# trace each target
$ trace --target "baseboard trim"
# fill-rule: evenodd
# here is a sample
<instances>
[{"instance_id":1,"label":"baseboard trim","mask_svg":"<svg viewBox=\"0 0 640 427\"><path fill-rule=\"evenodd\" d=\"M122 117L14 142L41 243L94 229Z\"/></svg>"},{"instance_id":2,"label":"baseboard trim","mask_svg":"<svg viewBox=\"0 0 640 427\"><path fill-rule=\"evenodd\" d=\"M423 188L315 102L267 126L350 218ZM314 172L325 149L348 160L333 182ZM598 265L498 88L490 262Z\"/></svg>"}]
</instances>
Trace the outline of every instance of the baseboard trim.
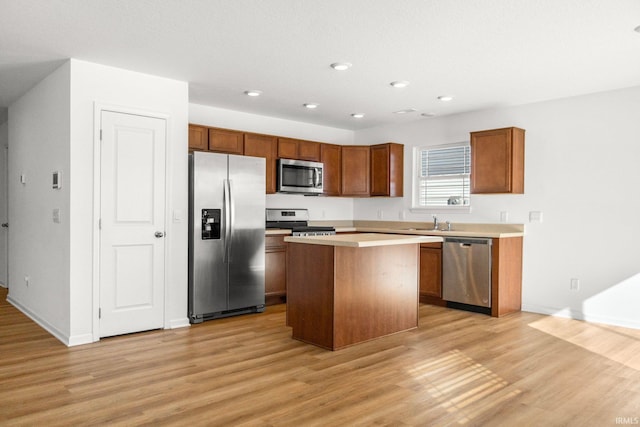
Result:
<instances>
[{"instance_id":1,"label":"baseboard trim","mask_svg":"<svg viewBox=\"0 0 640 427\"><path fill-rule=\"evenodd\" d=\"M6 300L11 304L17 309L64 344L65 346L70 346L70 340L69 336L65 334L49 323L45 320L41 318L19 302L8 295Z\"/></svg>"},{"instance_id":2,"label":"baseboard trim","mask_svg":"<svg viewBox=\"0 0 640 427\"><path fill-rule=\"evenodd\" d=\"M631 320L591 314L586 314L580 310L576 310L569 308L559 308L530 304L522 304L522 311L572 319L623 327L634 329L640 329L640 321Z\"/></svg>"},{"instance_id":3,"label":"baseboard trim","mask_svg":"<svg viewBox=\"0 0 640 427\"><path fill-rule=\"evenodd\" d=\"M169 320L168 329L173 329L185 327L190 327L189 319L186 316L185 318Z\"/></svg>"}]
</instances>

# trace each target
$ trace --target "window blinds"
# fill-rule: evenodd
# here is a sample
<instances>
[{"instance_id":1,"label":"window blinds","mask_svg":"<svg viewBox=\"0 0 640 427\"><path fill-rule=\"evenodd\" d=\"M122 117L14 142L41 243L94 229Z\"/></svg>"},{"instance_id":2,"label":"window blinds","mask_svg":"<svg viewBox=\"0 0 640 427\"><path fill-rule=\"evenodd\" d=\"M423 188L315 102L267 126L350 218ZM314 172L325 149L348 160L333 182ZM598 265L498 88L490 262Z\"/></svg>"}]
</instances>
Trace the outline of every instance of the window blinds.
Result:
<instances>
[{"instance_id":1,"label":"window blinds","mask_svg":"<svg viewBox=\"0 0 640 427\"><path fill-rule=\"evenodd\" d=\"M460 205L469 205L470 181L470 148L467 144L443 148L423 148L419 150L419 190L418 195L419 205L426 207Z\"/></svg>"}]
</instances>

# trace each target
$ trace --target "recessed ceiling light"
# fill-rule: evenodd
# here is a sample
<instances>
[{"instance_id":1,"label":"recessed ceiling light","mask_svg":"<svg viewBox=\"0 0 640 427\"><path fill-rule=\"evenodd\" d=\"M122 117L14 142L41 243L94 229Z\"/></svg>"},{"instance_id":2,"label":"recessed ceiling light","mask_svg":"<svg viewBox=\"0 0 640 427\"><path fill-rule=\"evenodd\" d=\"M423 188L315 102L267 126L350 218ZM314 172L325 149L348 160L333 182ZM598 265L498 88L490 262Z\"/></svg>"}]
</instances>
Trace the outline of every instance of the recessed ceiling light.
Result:
<instances>
[{"instance_id":1,"label":"recessed ceiling light","mask_svg":"<svg viewBox=\"0 0 640 427\"><path fill-rule=\"evenodd\" d=\"M248 96L255 97L260 96L262 93L262 91L256 90L248 90L243 93Z\"/></svg>"},{"instance_id":2,"label":"recessed ceiling light","mask_svg":"<svg viewBox=\"0 0 640 427\"><path fill-rule=\"evenodd\" d=\"M350 115L354 118L362 118L366 115L363 113L353 113Z\"/></svg>"},{"instance_id":3,"label":"recessed ceiling light","mask_svg":"<svg viewBox=\"0 0 640 427\"><path fill-rule=\"evenodd\" d=\"M392 112L395 114L405 114L410 113L418 111L417 110L413 108L407 108L409 109L405 109Z\"/></svg>"},{"instance_id":4,"label":"recessed ceiling light","mask_svg":"<svg viewBox=\"0 0 640 427\"><path fill-rule=\"evenodd\" d=\"M407 81L402 80L404 81L394 81L390 83L391 86L395 88L404 88L406 87L411 83Z\"/></svg>"},{"instance_id":5,"label":"recessed ceiling light","mask_svg":"<svg viewBox=\"0 0 640 427\"><path fill-rule=\"evenodd\" d=\"M352 64L347 62L335 62L337 63L333 63L329 66L335 70L340 71L344 71L348 69L352 66Z\"/></svg>"},{"instance_id":6,"label":"recessed ceiling light","mask_svg":"<svg viewBox=\"0 0 640 427\"><path fill-rule=\"evenodd\" d=\"M314 103L305 103L304 106L305 107L309 109L316 109L319 105L320 104Z\"/></svg>"},{"instance_id":7,"label":"recessed ceiling light","mask_svg":"<svg viewBox=\"0 0 640 427\"><path fill-rule=\"evenodd\" d=\"M640 33L640 25L638 26L633 30L635 31L639 33Z\"/></svg>"},{"instance_id":8,"label":"recessed ceiling light","mask_svg":"<svg viewBox=\"0 0 640 427\"><path fill-rule=\"evenodd\" d=\"M453 98L454 97L446 95L448 96L438 96L437 99L441 101L446 102L453 100Z\"/></svg>"},{"instance_id":9,"label":"recessed ceiling light","mask_svg":"<svg viewBox=\"0 0 640 427\"><path fill-rule=\"evenodd\" d=\"M420 114L425 117L431 118L436 116L436 113L430 112L427 112Z\"/></svg>"}]
</instances>

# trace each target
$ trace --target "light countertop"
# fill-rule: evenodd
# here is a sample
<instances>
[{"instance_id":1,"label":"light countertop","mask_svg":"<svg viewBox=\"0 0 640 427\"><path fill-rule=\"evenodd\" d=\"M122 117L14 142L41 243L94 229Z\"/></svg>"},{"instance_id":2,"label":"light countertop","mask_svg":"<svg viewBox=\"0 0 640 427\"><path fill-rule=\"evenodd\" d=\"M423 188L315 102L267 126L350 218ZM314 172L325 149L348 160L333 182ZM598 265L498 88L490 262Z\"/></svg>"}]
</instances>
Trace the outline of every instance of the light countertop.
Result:
<instances>
[{"instance_id":1,"label":"light countertop","mask_svg":"<svg viewBox=\"0 0 640 427\"><path fill-rule=\"evenodd\" d=\"M367 247L393 245L411 244L430 243L443 241L442 237L434 236L421 236L397 234L363 233L358 234L340 234L328 236L289 236L284 238L284 242L334 246L355 247Z\"/></svg>"},{"instance_id":2,"label":"light countertop","mask_svg":"<svg viewBox=\"0 0 640 427\"><path fill-rule=\"evenodd\" d=\"M501 238L520 237L524 235L523 225L481 224L464 225L455 224L451 231L441 230L434 230L422 224L391 223L387 224L380 222L376 223L372 221L371 222L357 225L335 224L335 229L337 233L379 233L413 236L468 237ZM266 236L284 236L291 235L291 230L285 229L266 229Z\"/></svg>"}]
</instances>

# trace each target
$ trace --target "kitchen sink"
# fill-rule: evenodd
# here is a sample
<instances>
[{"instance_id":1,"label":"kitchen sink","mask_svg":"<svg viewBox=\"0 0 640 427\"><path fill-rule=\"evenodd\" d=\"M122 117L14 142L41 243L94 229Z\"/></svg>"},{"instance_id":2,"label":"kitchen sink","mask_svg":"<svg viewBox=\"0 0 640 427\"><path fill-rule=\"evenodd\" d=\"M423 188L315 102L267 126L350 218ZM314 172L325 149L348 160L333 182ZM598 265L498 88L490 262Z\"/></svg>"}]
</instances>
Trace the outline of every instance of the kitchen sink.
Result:
<instances>
[{"instance_id":1,"label":"kitchen sink","mask_svg":"<svg viewBox=\"0 0 640 427\"><path fill-rule=\"evenodd\" d=\"M432 228L404 228L399 230L406 231L441 231L439 230L435 230Z\"/></svg>"}]
</instances>

